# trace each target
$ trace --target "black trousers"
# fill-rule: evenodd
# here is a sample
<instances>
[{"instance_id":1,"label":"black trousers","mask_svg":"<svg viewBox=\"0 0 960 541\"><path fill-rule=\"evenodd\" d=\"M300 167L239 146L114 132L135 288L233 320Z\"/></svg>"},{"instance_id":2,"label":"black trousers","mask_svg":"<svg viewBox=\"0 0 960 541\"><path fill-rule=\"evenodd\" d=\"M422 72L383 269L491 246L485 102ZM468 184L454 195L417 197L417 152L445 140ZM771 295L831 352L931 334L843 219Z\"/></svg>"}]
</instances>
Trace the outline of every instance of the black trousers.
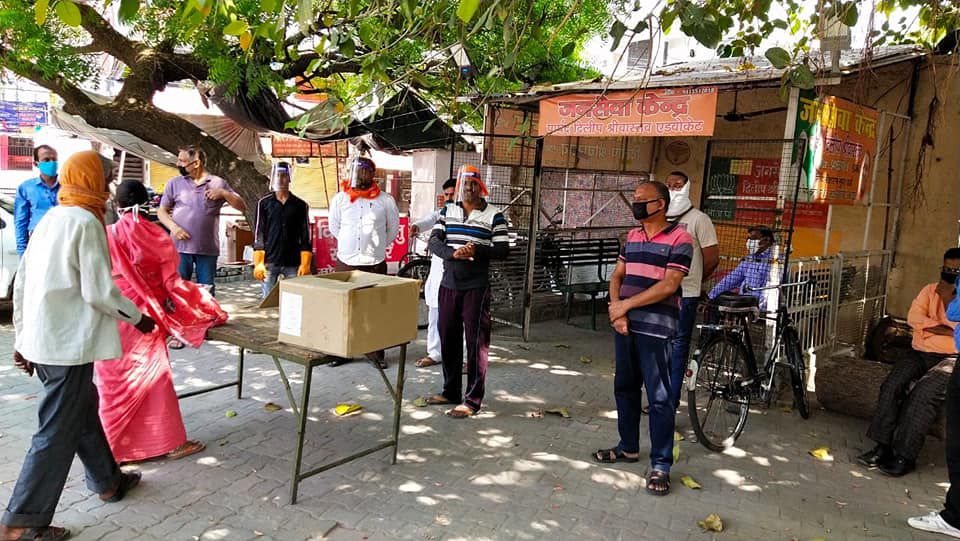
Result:
<instances>
[{"instance_id":1,"label":"black trousers","mask_svg":"<svg viewBox=\"0 0 960 541\"><path fill-rule=\"evenodd\" d=\"M935 419L944 400L956 358L939 356L914 351L898 361L880 388L877 408L866 436L878 443L890 446L896 455L915 461L923 445L925 437Z\"/></svg>"},{"instance_id":2,"label":"black trousers","mask_svg":"<svg viewBox=\"0 0 960 541\"><path fill-rule=\"evenodd\" d=\"M956 528L960 528L960 371L954 371L949 381L946 396L946 460L950 487L947 493L944 509L940 514L947 523Z\"/></svg>"},{"instance_id":3,"label":"black trousers","mask_svg":"<svg viewBox=\"0 0 960 541\"><path fill-rule=\"evenodd\" d=\"M93 381L93 364L70 366L35 365L37 374L44 386L44 395L39 405L39 427L33 438L2 522L7 527L49 527L75 455L79 457L85 469L87 488L96 493L103 493L116 486L120 473L103 431L98 411L98 393Z\"/></svg>"}]
</instances>

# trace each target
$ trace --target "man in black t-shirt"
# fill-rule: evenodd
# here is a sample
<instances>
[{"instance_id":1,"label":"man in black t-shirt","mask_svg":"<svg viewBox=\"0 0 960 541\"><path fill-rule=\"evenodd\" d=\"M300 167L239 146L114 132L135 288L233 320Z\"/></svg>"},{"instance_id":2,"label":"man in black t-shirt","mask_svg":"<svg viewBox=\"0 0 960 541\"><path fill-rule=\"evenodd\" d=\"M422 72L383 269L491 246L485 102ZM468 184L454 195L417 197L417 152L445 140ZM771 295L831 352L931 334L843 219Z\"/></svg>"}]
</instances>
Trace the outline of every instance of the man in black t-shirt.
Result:
<instances>
[{"instance_id":1,"label":"man in black t-shirt","mask_svg":"<svg viewBox=\"0 0 960 541\"><path fill-rule=\"evenodd\" d=\"M262 198L258 203L254 247L254 278L263 282L262 295L264 299L274 287L281 276L285 278L310 274L312 257L309 227L309 208L306 202L292 194L289 189L292 177L292 168L288 162L280 162L274 165L271 183L274 192Z\"/></svg>"}]
</instances>

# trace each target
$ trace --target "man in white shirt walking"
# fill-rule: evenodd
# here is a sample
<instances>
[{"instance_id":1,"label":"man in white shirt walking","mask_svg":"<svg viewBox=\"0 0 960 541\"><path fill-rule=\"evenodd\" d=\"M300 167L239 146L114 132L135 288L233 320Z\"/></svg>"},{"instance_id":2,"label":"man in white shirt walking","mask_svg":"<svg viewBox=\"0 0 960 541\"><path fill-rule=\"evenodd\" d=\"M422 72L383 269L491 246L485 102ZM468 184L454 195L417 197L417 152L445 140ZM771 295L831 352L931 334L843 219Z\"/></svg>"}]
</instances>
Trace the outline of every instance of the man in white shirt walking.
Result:
<instances>
[{"instance_id":1,"label":"man in white shirt walking","mask_svg":"<svg viewBox=\"0 0 960 541\"><path fill-rule=\"evenodd\" d=\"M356 270L382 274L387 272L386 247L393 242L399 231L399 211L395 201L389 194L383 193L374 178L376 170L374 162L368 158L358 157L353 160L350 180L344 182L341 191L332 198L329 211L328 226L338 244L336 271ZM368 358L382 369L387 367L383 351L368 353ZM350 361L341 358L330 364L336 367Z\"/></svg>"},{"instance_id":2,"label":"man in white shirt walking","mask_svg":"<svg viewBox=\"0 0 960 541\"><path fill-rule=\"evenodd\" d=\"M718 240L715 228L709 216L693 206L689 196L691 184L686 174L681 171L674 171L667 176L665 183L670 192L670 204L666 215L668 220L673 223L677 222L686 229L693 241L693 252L689 272L682 282L682 293L679 323L671 345L671 388L675 409L679 407L680 397L690 349L690 345L698 307L700 302L703 281L711 276L719 264L719 251Z\"/></svg>"},{"instance_id":3,"label":"man in white shirt walking","mask_svg":"<svg viewBox=\"0 0 960 541\"><path fill-rule=\"evenodd\" d=\"M427 355L416 362L416 366L423 368L440 364L442 357L438 320L439 316L439 291L444 269L443 259L432 253L429 275L424 286L425 300L429 310L427 349ZM424 231L428 231L432 229L439 219L442 210L438 209L411 225L410 232L411 236L417 235ZM442 185L445 206L454 202L456 183L456 179L450 178Z\"/></svg>"},{"instance_id":4,"label":"man in white shirt walking","mask_svg":"<svg viewBox=\"0 0 960 541\"><path fill-rule=\"evenodd\" d=\"M117 358L122 354L117 321L127 322L146 334L154 330L154 321L120 293L113 282L104 225L104 209L113 172L112 162L92 150L74 154L64 165L60 174L59 206L52 208L37 226L19 266L14 287L15 365L30 376L36 371L45 389L39 405L39 424L0 525L0 539L30 539L59 540L70 536L67 530L50 525L75 455L79 457L85 469L87 487L107 502L117 502L140 481L140 473L122 473L111 452L98 416L98 393L93 381L93 362Z\"/></svg>"}]
</instances>

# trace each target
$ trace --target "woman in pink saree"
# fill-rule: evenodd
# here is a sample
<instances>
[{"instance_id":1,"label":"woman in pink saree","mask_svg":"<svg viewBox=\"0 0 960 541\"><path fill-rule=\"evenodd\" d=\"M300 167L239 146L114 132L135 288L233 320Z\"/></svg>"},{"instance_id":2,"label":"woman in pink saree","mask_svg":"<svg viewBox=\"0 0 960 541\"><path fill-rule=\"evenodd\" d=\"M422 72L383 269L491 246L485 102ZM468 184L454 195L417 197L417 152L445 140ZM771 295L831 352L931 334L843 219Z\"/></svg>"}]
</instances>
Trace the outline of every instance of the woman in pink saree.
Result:
<instances>
[{"instance_id":1,"label":"woman in pink saree","mask_svg":"<svg viewBox=\"0 0 960 541\"><path fill-rule=\"evenodd\" d=\"M202 451L205 444L187 439L174 385L166 341L169 335L196 348L202 344L207 330L226 321L227 315L207 291L193 283L182 280L177 271L179 257L168 234L146 218L147 191L141 182L125 181L117 189L117 207L121 210L118 222L106 228L115 283L122 293L157 322L157 331L143 335L126 323L118 324L124 356L116 360L97 362L95 367L100 398L99 411L104 430L117 462L135 462L157 457L180 458Z\"/></svg>"}]
</instances>

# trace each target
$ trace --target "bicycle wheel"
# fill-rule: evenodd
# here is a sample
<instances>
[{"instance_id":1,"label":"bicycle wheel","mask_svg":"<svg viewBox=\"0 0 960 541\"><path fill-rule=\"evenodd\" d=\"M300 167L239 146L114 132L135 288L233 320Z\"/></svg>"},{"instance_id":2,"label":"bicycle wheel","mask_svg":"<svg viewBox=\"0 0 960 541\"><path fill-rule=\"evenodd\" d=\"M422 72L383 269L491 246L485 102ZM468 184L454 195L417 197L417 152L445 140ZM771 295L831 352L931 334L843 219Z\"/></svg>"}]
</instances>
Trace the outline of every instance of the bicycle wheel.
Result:
<instances>
[{"instance_id":1,"label":"bicycle wheel","mask_svg":"<svg viewBox=\"0 0 960 541\"><path fill-rule=\"evenodd\" d=\"M427 329L429 320L429 308L425 302L425 284L430 271L431 259L427 258L420 258L409 262L398 270L397 275L401 277L420 280L420 297L418 321L418 329Z\"/></svg>"},{"instance_id":2,"label":"bicycle wheel","mask_svg":"<svg viewBox=\"0 0 960 541\"><path fill-rule=\"evenodd\" d=\"M732 446L744 429L749 410L749 399L745 393L736 392L745 373L744 347L740 341L726 332L711 335L696 352L690 363L693 381L688 381L688 410L692 426L701 444L712 451L721 452Z\"/></svg>"},{"instance_id":3,"label":"bicycle wheel","mask_svg":"<svg viewBox=\"0 0 960 541\"><path fill-rule=\"evenodd\" d=\"M794 403L795 407L803 419L808 419L810 415L809 402L806 391L806 382L805 378L806 370L805 360L803 356L799 337L796 330L792 327L787 327L784 331L783 336L785 351L790 366L791 384L794 396Z\"/></svg>"}]
</instances>

